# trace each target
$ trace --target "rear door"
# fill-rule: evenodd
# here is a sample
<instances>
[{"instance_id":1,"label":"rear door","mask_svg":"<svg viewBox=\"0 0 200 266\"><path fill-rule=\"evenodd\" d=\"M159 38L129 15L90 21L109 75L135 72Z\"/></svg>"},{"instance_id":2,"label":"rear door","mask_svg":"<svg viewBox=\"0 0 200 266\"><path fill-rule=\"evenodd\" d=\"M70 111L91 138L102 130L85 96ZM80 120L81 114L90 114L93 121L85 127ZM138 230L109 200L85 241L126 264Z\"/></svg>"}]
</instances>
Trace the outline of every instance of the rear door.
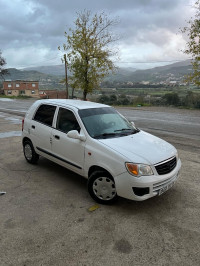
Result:
<instances>
[{"instance_id":1,"label":"rear door","mask_svg":"<svg viewBox=\"0 0 200 266\"><path fill-rule=\"evenodd\" d=\"M51 151L51 147L52 143L51 137L52 127L56 109L56 106L53 105L43 104L41 105L40 105L35 114L31 122L30 129L31 138L34 146L36 150L48 155Z\"/></svg>"},{"instance_id":2,"label":"rear door","mask_svg":"<svg viewBox=\"0 0 200 266\"><path fill-rule=\"evenodd\" d=\"M60 107L58 112L56 124L56 128L52 130L52 152L57 160L57 162L74 171L80 174L84 173L83 172L84 162L84 158L85 142L78 139L74 139L67 137L67 133L72 130L76 130L80 133L83 134L78 120L74 111L67 108Z\"/></svg>"}]
</instances>

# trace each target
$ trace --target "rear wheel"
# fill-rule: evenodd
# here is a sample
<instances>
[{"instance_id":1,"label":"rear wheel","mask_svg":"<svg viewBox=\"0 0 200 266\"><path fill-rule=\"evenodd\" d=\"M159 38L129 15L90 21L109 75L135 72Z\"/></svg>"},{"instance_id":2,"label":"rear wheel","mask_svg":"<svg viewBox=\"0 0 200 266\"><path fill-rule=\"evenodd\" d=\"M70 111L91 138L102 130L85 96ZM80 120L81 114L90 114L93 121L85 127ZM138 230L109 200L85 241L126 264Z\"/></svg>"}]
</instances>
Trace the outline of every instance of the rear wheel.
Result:
<instances>
[{"instance_id":1,"label":"rear wheel","mask_svg":"<svg viewBox=\"0 0 200 266\"><path fill-rule=\"evenodd\" d=\"M31 141L27 140L25 141L24 141L23 145L23 149L25 158L27 161L28 162L32 164L36 164L39 158L39 155L36 153L32 144Z\"/></svg>"},{"instance_id":2,"label":"rear wheel","mask_svg":"<svg viewBox=\"0 0 200 266\"><path fill-rule=\"evenodd\" d=\"M109 204L114 202L117 198L117 194L114 180L111 175L104 171L94 171L89 178L88 183L88 189L89 193L94 200L99 203L104 204Z\"/></svg>"}]
</instances>

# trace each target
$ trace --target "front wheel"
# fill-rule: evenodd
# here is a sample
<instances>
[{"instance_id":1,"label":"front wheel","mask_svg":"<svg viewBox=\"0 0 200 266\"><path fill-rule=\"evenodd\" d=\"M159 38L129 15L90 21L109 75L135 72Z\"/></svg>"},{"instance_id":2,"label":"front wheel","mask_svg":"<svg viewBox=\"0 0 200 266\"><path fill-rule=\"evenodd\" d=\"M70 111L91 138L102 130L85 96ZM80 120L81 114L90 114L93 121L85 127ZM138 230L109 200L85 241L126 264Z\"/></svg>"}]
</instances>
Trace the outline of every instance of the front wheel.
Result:
<instances>
[{"instance_id":1,"label":"front wheel","mask_svg":"<svg viewBox=\"0 0 200 266\"><path fill-rule=\"evenodd\" d=\"M24 141L23 145L23 149L25 158L27 161L28 162L32 164L36 164L39 158L39 156L35 151L35 150L31 142L32 141L27 140L25 141Z\"/></svg>"},{"instance_id":2,"label":"front wheel","mask_svg":"<svg viewBox=\"0 0 200 266\"><path fill-rule=\"evenodd\" d=\"M92 173L88 180L88 189L89 193L94 200L99 203L104 204L109 204L114 202L117 198L117 194L114 180L107 172L103 171L94 171L96 172Z\"/></svg>"}]
</instances>

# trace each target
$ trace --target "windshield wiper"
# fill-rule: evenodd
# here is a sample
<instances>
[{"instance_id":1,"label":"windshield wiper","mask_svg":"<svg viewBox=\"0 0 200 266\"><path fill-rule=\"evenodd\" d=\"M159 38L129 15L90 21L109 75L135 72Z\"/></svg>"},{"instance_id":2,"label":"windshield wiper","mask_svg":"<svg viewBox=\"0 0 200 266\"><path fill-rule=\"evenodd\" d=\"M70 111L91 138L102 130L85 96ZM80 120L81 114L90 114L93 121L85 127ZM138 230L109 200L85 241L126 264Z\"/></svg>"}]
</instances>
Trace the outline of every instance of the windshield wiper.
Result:
<instances>
[{"instance_id":1,"label":"windshield wiper","mask_svg":"<svg viewBox=\"0 0 200 266\"><path fill-rule=\"evenodd\" d=\"M123 129L114 130L114 132L123 131L132 130L134 129L126 128L121 128Z\"/></svg>"},{"instance_id":2,"label":"windshield wiper","mask_svg":"<svg viewBox=\"0 0 200 266\"><path fill-rule=\"evenodd\" d=\"M117 134L115 133L104 133L102 134L93 136L95 137L93 138L97 138L109 136L114 136Z\"/></svg>"},{"instance_id":3,"label":"windshield wiper","mask_svg":"<svg viewBox=\"0 0 200 266\"><path fill-rule=\"evenodd\" d=\"M140 130L136 128L135 129L133 128L134 129L126 128L121 128L123 129L115 130L115 132L121 131L123 135L125 132L123 131L130 131L126 133L129 134L135 134L139 132Z\"/></svg>"}]
</instances>

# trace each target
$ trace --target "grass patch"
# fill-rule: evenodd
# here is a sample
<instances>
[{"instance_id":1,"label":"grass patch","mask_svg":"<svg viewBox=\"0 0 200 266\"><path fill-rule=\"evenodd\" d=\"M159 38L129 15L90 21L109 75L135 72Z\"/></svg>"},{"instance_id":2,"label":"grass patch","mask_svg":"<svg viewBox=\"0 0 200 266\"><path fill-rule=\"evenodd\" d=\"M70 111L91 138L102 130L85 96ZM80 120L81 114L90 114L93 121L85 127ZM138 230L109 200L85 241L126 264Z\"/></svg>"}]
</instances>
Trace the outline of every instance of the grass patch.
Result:
<instances>
[{"instance_id":1,"label":"grass patch","mask_svg":"<svg viewBox=\"0 0 200 266\"><path fill-rule=\"evenodd\" d=\"M17 96L10 96L4 95L0 95L0 98L4 98L13 99L29 99L33 97L30 96L25 96L21 95Z\"/></svg>"}]
</instances>

